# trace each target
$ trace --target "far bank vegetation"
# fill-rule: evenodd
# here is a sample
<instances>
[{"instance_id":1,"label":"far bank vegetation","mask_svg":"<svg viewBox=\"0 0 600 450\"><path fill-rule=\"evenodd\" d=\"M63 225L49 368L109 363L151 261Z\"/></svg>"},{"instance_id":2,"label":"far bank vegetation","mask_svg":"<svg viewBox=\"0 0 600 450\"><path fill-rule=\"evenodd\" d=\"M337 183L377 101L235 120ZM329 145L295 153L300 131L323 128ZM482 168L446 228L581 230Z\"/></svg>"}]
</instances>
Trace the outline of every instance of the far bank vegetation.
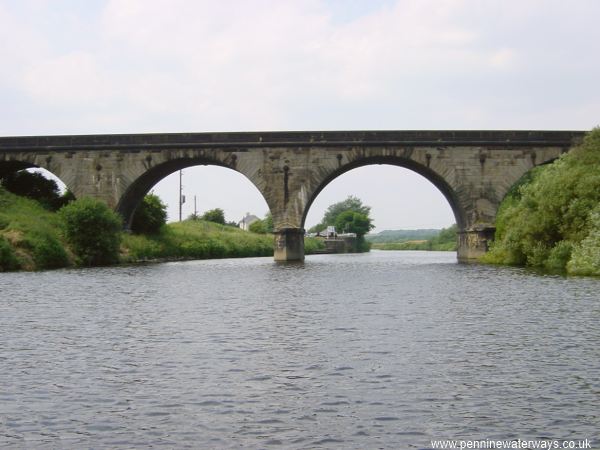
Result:
<instances>
[{"instance_id":1,"label":"far bank vegetation","mask_svg":"<svg viewBox=\"0 0 600 450\"><path fill-rule=\"evenodd\" d=\"M372 248L380 250L414 250L437 251L457 251L457 226L453 225L449 227L439 230L402 230L382 232L381 235L370 236L366 237L371 241Z\"/></svg>"},{"instance_id":2,"label":"far bank vegetation","mask_svg":"<svg viewBox=\"0 0 600 450\"><path fill-rule=\"evenodd\" d=\"M223 210L216 208L198 216L192 216L180 223L166 223L166 207L159 197L153 194L147 195L137 209L131 225L132 232L124 232L121 218L102 202L88 198L76 199L69 193L61 194L55 182L45 178L40 174L23 171L17 176L11 175L8 180L2 179L0 186L0 271L19 270L40 270L67 267L107 265L158 260L173 260L273 256L272 220L265 218L266 225L256 232L240 230L233 222L226 222ZM305 244L307 255L319 248L320 244L312 239L307 239Z\"/></svg>"}]
</instances>

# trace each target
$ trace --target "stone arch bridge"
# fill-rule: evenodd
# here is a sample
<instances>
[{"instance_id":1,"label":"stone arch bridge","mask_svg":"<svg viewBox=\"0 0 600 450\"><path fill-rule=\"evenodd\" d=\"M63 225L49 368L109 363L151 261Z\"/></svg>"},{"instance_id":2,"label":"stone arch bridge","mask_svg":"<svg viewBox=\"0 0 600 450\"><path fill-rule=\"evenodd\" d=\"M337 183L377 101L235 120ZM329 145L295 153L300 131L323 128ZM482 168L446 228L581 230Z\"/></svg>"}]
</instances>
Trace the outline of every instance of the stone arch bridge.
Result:
<instances>
[{"instance_id":1,"label":"stone arch bridge","mask_svg":"<svg viewBox=\"0 0 600 450\"><path fill-rule=\"evenodd\" d=\"M582 139L584 132L574 131L328 131L324 132L263 132L160 134L0 137L0 174L32 167L47 169L61 179L76 197L87 196L99 198L120 213L128 225L140 200L158 181L177 170L196 165L217 165L235 170L246 176L264 196L273 216L275 232L275 260L300 260L304 258L303 235L305 218L314 199L329 182L349 170L370 164L390 164L404 167L419 173L430 181L443 193L453 210L459 230L458 260L465 261L475 259L486 251L488 239L493 236L495 217L500 203L512 185L533 167L552 161ZM400 191L395 195L411 195Z\"/></svg>"}]
</instances>

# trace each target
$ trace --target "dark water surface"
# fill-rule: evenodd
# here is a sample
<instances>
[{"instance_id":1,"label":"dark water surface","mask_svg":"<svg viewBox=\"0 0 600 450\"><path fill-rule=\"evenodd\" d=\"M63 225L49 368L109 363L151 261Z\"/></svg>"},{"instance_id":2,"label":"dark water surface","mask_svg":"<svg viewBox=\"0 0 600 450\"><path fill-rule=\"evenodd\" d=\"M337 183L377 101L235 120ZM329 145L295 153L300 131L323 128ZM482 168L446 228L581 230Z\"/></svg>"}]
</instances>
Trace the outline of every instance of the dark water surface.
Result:
<instances>
[{"instance_id":1,"label":"dark water surface","mask_svg":"<svg viewBox=\"0 0 600 450\"><path fill-rule=\"evenodd\" d=\"M370 254L312 256L303 264L276 265L270 258L202 261L116 268L35 273L0 274L0 445L12 448L117 448L121 447L210 448L430 448L430 439L532 439L536 438L587 439L600 443L600 280L537 275L522 270L456 264L454 253L374 252Z\"/></svg>"}]
</instances>

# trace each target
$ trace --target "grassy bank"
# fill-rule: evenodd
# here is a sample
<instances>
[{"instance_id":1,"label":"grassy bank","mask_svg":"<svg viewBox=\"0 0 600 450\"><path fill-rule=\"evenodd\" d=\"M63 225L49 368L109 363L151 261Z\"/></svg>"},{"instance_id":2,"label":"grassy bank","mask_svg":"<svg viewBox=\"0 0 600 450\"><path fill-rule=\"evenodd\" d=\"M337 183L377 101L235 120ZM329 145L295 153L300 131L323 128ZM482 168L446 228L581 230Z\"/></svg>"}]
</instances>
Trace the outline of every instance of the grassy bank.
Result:
<instances>
[{"instance_id":1,"label":"grassy bank","mask_svg":"<svg viewBox=\"0 0 600 450\"><path fill-rule=\"evenodd\" d=\"M163 226L158 234L149 236L124 233L122 237L121 252L121 258L123 262L131 262L160 259L196 259L229 258L259 256L269 256L273 254L273 238L269 235L246 232L235 227L198 220L190 220L179 223L174 223Z\"/></svg>"},{"instance_id":2,"label":"grassy bank","mask_svg":"<svg viewBox=\"0 0 600 450\"><path fill-rule=\"evenodd\" d=\"M153 260L201 259L273 256L273 238L271 234L262 234L247 232L235 227L199 220L190 220L163 226L158 234L146 235L126 233L121 234L120 263L132 263ZM0 187L0 271L17 270L40 270L76 266L78 261L64 236L64 225L59 214L47 210L36 201L12 194ZM316 239L306 238L305 243L306 254L311 254L324 245Z\"/></svg>"},{"instance_id":3,"label":"grassy bank","mask_svg":"<svg viewBox=\"0 0 600 450\"><path fill-rule=\"evenodd\" d=\"M155 235L140 235L124 233L121 246L122 252L121 258L123 262L132 262L162 259L204 259L273 256L273 236L269 234L261 234L244 231L236 227L200 220L187 220L180 223L174 223L163 226L160 233ZM310 254L323 247L321 242L312 238L305 238L305 253Z\"/></svg>"},{"instance_id":4,"label":"grassy bank","mask_svg":"<svg viewBox=\"0 0 600 450\"><path fill-rule=\"evenodd\" d=\"M373 242L371 245L373 249L384 250L414 250L437 251L456 251L457 247L457 229L456 225L451 226L451 227L440 230L438 234L426 240L408 240L400 242Z\"/></svg>"},{"instance_id":5,"label":"grassy bank","mask_svg":"<svg viewBox=\"0 0 600 450\"><path fill-rule=\"evenodd\" d=\"M49 211L40 205L37 201L12 194L0 187L0 271L9 270L28 270L49 269L69 266L73 263L74 259L61 232L61 220L57 214Z\"/></svg>"}]
</instances>

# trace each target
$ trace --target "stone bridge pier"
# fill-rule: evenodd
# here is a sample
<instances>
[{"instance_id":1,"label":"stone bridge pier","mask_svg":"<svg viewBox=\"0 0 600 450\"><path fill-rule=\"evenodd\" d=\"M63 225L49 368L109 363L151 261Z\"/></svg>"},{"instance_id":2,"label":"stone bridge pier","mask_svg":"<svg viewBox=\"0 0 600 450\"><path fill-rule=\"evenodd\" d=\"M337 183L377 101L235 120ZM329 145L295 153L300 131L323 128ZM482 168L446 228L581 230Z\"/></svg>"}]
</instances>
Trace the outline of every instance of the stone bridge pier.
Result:
<instances>
[{"instance_id":1,"label":"stone bridge pier","mask_svg":"<svg viewBox=\"0 0 600 450\"><path fill-rule=\"evenodd\" d=\"M582 139L584 132L574 131L334 131L330 132L269 132L64 136L0 137L0 174L32 167L43 167L58 176L77 197L87 196L101 199L121 214L127 227L138 204L157 182L177 170L196 165L217 165L237 171L249 179L263 195L274 218L274 253L276 261L298 261L304 258L304 224L310 206L324 187L345 172L365 165L388 164L403 167L418 173L435 185L450 203L459 230L458 258L461 262L475 260L487 251L489 241L493 238L496 213L502 200L511 187L532 167L553 161ZM395 196L412 195L405 192L396 192Z\"/></svg>"}]
</instances>

